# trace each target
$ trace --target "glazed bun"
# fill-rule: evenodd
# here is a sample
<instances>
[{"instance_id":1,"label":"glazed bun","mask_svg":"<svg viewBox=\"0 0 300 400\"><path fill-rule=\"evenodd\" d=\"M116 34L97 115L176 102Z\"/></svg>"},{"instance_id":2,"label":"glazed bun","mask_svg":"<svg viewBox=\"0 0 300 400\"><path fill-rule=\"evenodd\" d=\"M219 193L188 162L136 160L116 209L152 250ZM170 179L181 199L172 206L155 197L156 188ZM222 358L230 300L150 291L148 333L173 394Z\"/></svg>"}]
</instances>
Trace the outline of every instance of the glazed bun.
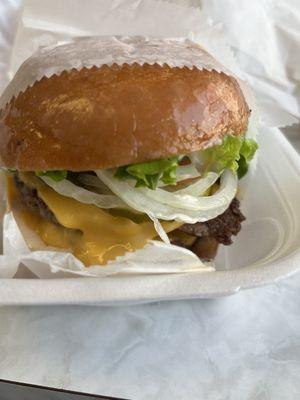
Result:
<instances>
[{"instance_id":1,"label":"glazed bun","mask_svg":"<svg viewBox=\"0 0 300 400\"><path fill-rule=\"evenodd\" d=\"M163 158L174 155L185 154L216 144L227 134L238 135L245 133L248 123L249 109L238 83L233 77L214 71L145 64L141 65L135 64L114 65L66 71L48 78L43 78L12 99L0 112L0 162L2 167L16 168L20 170L40 170L65 169L75 171L92 170L119 166Z\"/></svg>"}]
</instances>

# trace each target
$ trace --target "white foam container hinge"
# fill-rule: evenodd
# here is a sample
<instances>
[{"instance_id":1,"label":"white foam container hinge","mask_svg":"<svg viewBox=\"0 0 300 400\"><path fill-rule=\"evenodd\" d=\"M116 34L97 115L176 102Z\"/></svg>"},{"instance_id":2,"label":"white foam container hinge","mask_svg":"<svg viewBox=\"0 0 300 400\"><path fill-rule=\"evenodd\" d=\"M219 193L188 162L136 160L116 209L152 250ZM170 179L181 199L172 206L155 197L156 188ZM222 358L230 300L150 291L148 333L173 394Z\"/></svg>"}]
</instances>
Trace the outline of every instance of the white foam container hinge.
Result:
<instances>
[{"instance_id":1,"label":"white foam container hinge","mask_svg":"<svg viewBox=\"0 0 300 400\"><path fill-rule=\"evenodd\" d=\"M27 304L77 304L104 305L136 303L187 298L210 298L232 294L241 290L271 283L300 271L300 157L278 128L263 128L258 138L260 147L258 163L256 171L248 180L247 187L242 203L242 209L247 218L240 233L236 238L233 245L221 249L216 260L217 268L216 272L189 273L172 275L116 276L101 278L62 278L44 279L0 279L0 305Z\"/></svg>"}]
</instances>

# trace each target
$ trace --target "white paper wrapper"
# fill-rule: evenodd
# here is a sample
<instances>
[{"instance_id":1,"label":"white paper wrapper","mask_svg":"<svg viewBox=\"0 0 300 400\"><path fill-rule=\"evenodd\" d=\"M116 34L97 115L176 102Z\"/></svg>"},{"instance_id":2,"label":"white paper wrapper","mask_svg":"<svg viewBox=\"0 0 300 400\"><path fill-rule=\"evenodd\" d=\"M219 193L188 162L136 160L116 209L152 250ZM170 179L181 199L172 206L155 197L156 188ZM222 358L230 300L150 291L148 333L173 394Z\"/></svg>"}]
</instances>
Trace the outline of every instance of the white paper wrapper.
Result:
<instances>
[{"instance_id":1,"label":"white paper wrapper","mask_svg":"<svg viewBox=\"0 0 300 400\"><path fill-rule=\"evenodd\" d=\"M239 65L243 72L243 76L255 91L260 111L264 124L270 127L282 127L293 124L299 123L300 112L299 103L299 42L300 38L299 23L299 2L281 0L275 1L252 1L242 0L238 3L234 0L227 0L226 7L220 7L219 0L201 0L203 13L213 16L215 22L222 21L219 25L226 38L226 42L231 48Z\"/></svg>"},{"instance_id":2,"label":"white paper wrapper","mask_svg":"<svg viewBox=\"0 0 300 400\"><path fill-rule=\"evenodd\" d=\"M4 108L11 98L24 91L42 78L60 74L64 71L75 69L98 67L115 64L119 65L128 64L157 64L161 66L165 64L171 67L183 67L213 70L231 75L235 75L196 43L186 38L150 38L139 36L134 37L106 36L103 37L96 37L80 38L65 44L43 47L23 63L10 83L5 90L0 99L0 108ZM244 82L241 86L250 107L254 108L254 98Z\"/></svg>"},{"instance_id":3,"label":"white paper wrapper","mask_svg":"<svg viewBox=\"0 0 300 400\"><path fill-rule=\"evenodd\" d=\"M59 278L74 276L103 277L118 274L155 274L214 271L214 268L208 264L206 265L200 261L196 255L189 251L177 246L167 245L158 241L151 241L144 248L133 253L128 253L107 264L107 266L93 266L86 268L83 263L71 254L66 252L52 250L30 251L20 231L12 214L5 214L3 226L3 245L4 255L0 257L0 278L12 278L16 273L20 264L24 265L35 275L40 278Z\"/></svg>"}]
</instances>

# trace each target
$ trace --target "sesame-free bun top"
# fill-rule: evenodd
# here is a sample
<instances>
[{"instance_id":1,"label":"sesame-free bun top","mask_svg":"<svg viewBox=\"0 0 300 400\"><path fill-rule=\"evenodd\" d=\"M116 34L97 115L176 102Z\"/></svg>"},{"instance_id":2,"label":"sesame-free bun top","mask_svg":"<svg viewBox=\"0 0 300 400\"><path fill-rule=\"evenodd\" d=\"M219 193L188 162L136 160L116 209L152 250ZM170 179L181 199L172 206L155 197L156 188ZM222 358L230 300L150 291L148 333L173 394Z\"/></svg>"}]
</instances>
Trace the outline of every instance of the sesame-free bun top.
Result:
<instances>
[{"instance_id":1,"label":"sesame-free bun top","mask_svg":"<svg viewBox=\"0 0 300 400\"><path fill-rule=\"evenodd\" d=\"M184 67L170 67L166 65L150 64L140 65L136 63L130 65L126 64L77 69L72 69L50 77L44 77L10 100L0 112L0 166L26 171L37 170L65 169L76 171L91 170L114 167L168 157L173 155L186 154L218 143L227 134L240 135L246 132L248 121L249 109L238 83L233 77L218 72Z\"/></svg>"}]
</instances>

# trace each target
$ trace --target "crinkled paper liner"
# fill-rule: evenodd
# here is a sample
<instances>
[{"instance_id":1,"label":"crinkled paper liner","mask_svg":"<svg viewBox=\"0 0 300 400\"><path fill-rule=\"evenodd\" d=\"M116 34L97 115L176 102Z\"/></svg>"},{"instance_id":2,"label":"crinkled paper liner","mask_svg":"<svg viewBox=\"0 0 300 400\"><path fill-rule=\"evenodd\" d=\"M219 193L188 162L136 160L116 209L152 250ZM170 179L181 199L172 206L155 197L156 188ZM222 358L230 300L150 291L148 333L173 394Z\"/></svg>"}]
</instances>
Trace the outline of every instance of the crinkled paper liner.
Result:
<instances>
[{"instance_id":1,"label":"crinkled paper liner","mask_svg":"<svg viewBox=\"0 0 300 400\"><path fill-rule=\"evenodd\" d=\"M132 37L112 36L102 36L100 37L84 37L56 46L42 47L21 65L16 74L3 93L0 100L0 108L5 107L12 97L22 92L44 77L50 78L54 74L58 75L66 70L87 68L126 64L130 65L136 63L140 65L149 64L167 65L171 67L183 67L213 70L236 76L216 60L204 49L188 38L150 38L139 36ZM253 103L254 98L249 89L244 82L241 86L248 103ZM249 104L250 108L254 108L254 104Z\"/></svg>"},{"instance_id":2,"label":"crinkled paper liner","mask_svg":"<svg viewBox=\"0 0 300 400\"><path fill-rule=\"evenodd\" d=\"M246 84L227 68L214 59L206 50L190 39L184 38L157 38L109 36L80 38L60 45L40 48L35 54L23 63L2 95L0 102L1 109L13 98L44 77L50 77L55 74L59 74L66 70L98 67L115 64L121 65L137 63L141 65L150 64L167 65L171 67L183 67L213 70L235 76L238 80L253 115L255 108L255 102L253 94ZM0 277L10 278L15 275L21 263L38 277L43 278L74 276L102 277L115 274L154 274L214 271L214 266L204 263L194 254L190 251L173 245L169 245L156 241L151 241L144 248L133 253L127 253L104 266L93 266L86 269L81 261L68 252L56 251L57 249L46 248L40 251L30 251L12 214L5 214L3 226L3 254L0 258ZM249 133L252 137L255 133L256 119L252 117Z\"/></svg>"},{"instance_id":3,"label":"crinkled paper liner","mask_svg":"<svg viewBox=\"0 0 300 400\"><path fill-rule=\"evenodd\" d=\"M42 278L77 276L102 277L118 274L157 274L208 271L212 271L215 269L208 264L202 263L195 254L187 250L177 246L167 245L165 243L157 241L151 241L142 249L124 255L109 263L105 266L93 266L86 268L83 263L70 253L61 251L50 250L30 251L18 226L11 212L4 215L3 229L4 235L3 239L4 249L4 255L0 257L0 278L12 278L16 273L21 262L24 265L36 276Z\"/></svg>"}]
</instances>

